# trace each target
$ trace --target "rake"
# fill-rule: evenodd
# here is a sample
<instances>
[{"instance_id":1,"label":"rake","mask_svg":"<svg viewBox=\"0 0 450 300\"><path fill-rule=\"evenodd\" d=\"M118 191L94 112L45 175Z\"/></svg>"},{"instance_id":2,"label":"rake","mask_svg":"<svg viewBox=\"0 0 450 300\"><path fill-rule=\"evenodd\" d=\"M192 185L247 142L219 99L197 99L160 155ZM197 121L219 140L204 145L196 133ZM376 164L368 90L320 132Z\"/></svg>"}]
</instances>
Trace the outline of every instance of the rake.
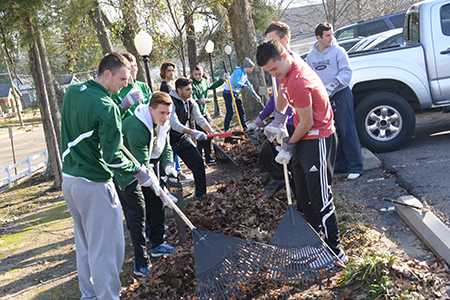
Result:
<instances>
[{"instance_id":1,"label":"rake","mask_svg":"<svg viewBox=\"0 0 450 300\"><path fill-rule=\"evenodd\" d=\"M286 213L282 219L270 243L275 246L275 258L271 261L272 265L268 266L270 278L284 283L295 284L308 284L313 283L335 273L339 266L339 259L311 226L297 210L293 208L286 161L284 159L283 164L286 190L288 202L288 208Z\"/></svg>"},{"instance_id":2,"label":"rake","mask_svg":"<svg viewBox=\"0 0 450 300\"><path fill-rule=\"evenodd\" d=\"M195 227L185 215L164 191L162 188L159 188L160 193L173 209L193 232L195 266L197 281L197 299L229 299L245 295L247 282L259 277L263 278L263 271L269 263L268 260L273 257L274 247L269 245L228 236L199 229ZM128 150L122 144L122 149L127 156L138 165L139 163Z\"/></svg>"}]
</instances>

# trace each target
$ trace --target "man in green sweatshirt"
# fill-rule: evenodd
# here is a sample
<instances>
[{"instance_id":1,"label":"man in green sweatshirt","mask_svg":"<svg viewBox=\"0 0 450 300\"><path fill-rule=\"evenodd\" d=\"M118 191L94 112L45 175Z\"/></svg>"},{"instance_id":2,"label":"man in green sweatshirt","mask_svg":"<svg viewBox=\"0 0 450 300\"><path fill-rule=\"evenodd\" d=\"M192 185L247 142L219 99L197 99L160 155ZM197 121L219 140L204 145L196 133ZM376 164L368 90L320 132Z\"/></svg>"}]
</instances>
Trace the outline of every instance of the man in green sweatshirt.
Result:
<instances>
[{"instance_id":1,"label":"man in green sweatshirt","mask_svg":"<svg viewBox=\"0 0 450 300\"><path fill-rule=\"evenodd\" d=\"M64 98L61 114L61 144L63 181L62 188L65 200L73 218L79 286L83 300L106 299L119 300L121 285L119 275L123 262L125 248L121 205L112 181L113 171L125 175L134 176L142 186L159 185L151 177L149 170L144 166L140 166L127 159L121 152L121 121L118 108L110 98L109 93L117 94L128 82L130 63L118 53L112 53L105 56L99 64L98 75L95 80L74 84L68 88Z\"/></svg>"},{"instance_id":2,"label":"man in green sweatshirt","mask_svg":"<svg viewBox=\"0 0 450 300\"><path fill-rule=\"evenodd\" d=\"M147 219L150 234L148 238L152 244L151 256L156 257L170 254L177 249L170 246L163 241L164 227L164 215L162 197L159 190L140 186L133 176L121 174L117 171L115 178L120 187L119 191L123 200L122 205L133 244L135 253L134 274L145 277L151 266L150 258L147 253L145 227L145 222ZM170 96L164 92L154 92L149 104L141 104L135 110L134 115L127 118L123 123L124 144L138 161L149 169L153 178L157 177L153 171L152 165L158 166L158 162L163 164L166 175L177 176L173 160L173 152L170 145L169 134L170 125L169 120L172 110L173 102ZM175 203L176 198L167 193Z\"/></svg>"}]
</instances>

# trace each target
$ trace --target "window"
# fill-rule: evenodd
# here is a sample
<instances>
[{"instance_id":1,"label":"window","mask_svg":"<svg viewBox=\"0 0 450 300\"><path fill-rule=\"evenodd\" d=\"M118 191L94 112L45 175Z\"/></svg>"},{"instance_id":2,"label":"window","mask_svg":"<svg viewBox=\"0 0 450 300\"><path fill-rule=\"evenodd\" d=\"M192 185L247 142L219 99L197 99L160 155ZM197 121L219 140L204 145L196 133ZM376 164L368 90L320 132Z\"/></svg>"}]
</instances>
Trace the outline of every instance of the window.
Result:
<instances>
[{"instance_id":1,"label":"window","mask_svg":"<svg viewBox=\"0 0 450 300\"><path fill-rule=\"evenodd\" d=\"M389 30L389 28L385 21L381 20L377 21L369 22L359 25L358 31L358 35L366 37L374 34Z\"/></svg>"},{"instance_id":2,"label":"window","mask_svg":"<svg viewBox=\"0 0 450 300\"><path fill-rule=\"evenodd\" d=\"M411 11L407 16L407 17L405 21L407 25L405 28L406 29L403 34L403 38L405 42L405 44L415 44L419 43L419 15L417 11Z\"/></svg>"},{"instance_id":3,"label":"window","mask_svg":"<svg viewBox=\"0 0 450 300\"><path fill-rule=\"evenodd\" d=\"M353 27L346 29L342 31L341 32L338 37L337 40L337 41L341 41L349 39L353 39L353 38L357 37L356 32L356 27Z\"/></svg>"},{"instance_id":4,"label":"window","mask_svg":"<svg viewBox=\"0 0 450 300\"><path fill-rule=\"evenodd\" d=\"M393 23L396 28L400 28L403 27L403 22L405 14L401 14L399 15L393 16L389 18L392 23Z\"/></svg>"},{"instance_id":5,"label":"window","mask_svg":"<svg viewBox=\"0 0 450 300\"><path fill-rule=\"evenodd\" d=\"M450 5L445 5L441 7L440 15L442 32L445 35L450 35Z\"/></svg>"}]
</instances>

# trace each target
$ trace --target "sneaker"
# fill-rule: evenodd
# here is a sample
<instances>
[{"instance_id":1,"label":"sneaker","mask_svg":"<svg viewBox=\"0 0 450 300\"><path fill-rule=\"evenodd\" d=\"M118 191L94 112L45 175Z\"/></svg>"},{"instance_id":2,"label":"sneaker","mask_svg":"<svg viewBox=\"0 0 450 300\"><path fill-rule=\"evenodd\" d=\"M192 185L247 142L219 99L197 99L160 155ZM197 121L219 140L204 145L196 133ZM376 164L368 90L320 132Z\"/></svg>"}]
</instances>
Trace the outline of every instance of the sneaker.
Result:
<instances>
[{"instance_id":1,"label":"sneaker","mask_svg":"<svg viewBox=\"0 0 450 300\"><path fill-rule=\"evenodd\" d=\"M165 255L169 255L173 253L177 248L170 246L165 242L153 249L151 249L151 256L153 257L157 257Z\"/></svg>"},{"instance_id":2,"label":"sneaker","mask_svg":"<svg viewBox=\"0 0 450 300\"><path fill-rule=\"evenodd\" d=\"M206 161L206 165L208 166L217 164L217 161L216 160L211 158L212 159L207 159Z\"/></svg>"},{"instance_id":3,"label":"sneaker","mask_svg":"<svg viewBox=\"0 0 450 300\"><path fill-rule=\"evenodd\" d=\"M354 180L360 177L361 174L355 173L349 173L349 175L347 177L348 180Z\"/></svg>"},{"instance_id":4,"label":"sneaker","mask_svg":"<svg viewBox=\"0 0 450 300\"><path fill-rule=\"evenodd\" d=\"M342 249L341 249L338 255L338 257L344 265L348 263L349 259L346 255Z\"/></svg>"},{"instance_id":5,"label":"sneaker","mask_svg":"<svg viewBox=\"0 0 450 300\"><path fill-rule=\"evenodd\" d=\"M134 263L134 268L133 273L138 276L146 276L150 270L151 264L149 268L145 268L143 267L139 268L139 270L136 269L136 263Z\"/></svg>"},{"instance_id":6,"label":"sneaker","mask_svg":"<svg viewBox=\"0 0 450 300\"><path fill-rule=\"evenodd\" d=\"M179 174L178 175L179 180L180 178L180 183L187 183L193 181L193 178L188 175L184 174L185 173L181 173Z\"/></svg>"}]
</instances>

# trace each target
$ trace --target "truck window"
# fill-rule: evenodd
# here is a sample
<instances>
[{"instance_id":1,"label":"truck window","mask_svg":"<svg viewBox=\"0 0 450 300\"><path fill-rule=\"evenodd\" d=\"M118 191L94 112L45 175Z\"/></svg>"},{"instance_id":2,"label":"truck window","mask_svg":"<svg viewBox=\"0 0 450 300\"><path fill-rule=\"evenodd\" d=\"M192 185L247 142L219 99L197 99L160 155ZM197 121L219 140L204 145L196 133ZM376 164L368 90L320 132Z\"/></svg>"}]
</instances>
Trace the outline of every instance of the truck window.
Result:
<instances>
[{"instance_id":1,"label":"truck window","mask_svg":"<svg viewBox=\"0 0 450 300\"><path fill-rule=\"evenodd\" d=\"M400 14L400 15L393 16L389 18L391 22L392 22L396 29L397 28L401 28L403 26L404 14Z\"/></svg>"},{"instance_id":2,"label":"truck window","mask_svg":"<svg viewBox=\"0 0 450 300\"><path fill-rule=\"evenodd\" d=\"M349 28L342 31L341 32L338 37L337 40L338 41L344 41L342 40L352 39L357 37L356 32L356 26Z\"/></svg>"},{"instance_id":3,"label":"truck window","mask_svg":"<svg viewBox=\"0 0 450 300\"><path fill-rule=\"evenodd\" d=\"M442 34L449 36L450 34L450 5L446 5L441 7L440 15L441 21Z\"/></svg>"},{"instance_id":4,"label":"truck window","mask_svg":"<svg viewBox=\"0 0 450 300\"><path fill-rule=\"evenodd\" d=\"M406 45L416 44L419 43L419 15L417 11L411 11L405 18L404 22L405 22L404 26L403 39Z\"/></svg>"},{"instance_id":5,"label":"truck window","mask_svg":"<svg viewBox=\"0 0 450 300\"><path fill-rule=\"evenodd\" d=\"M359 25L358 31L358 35L366 37L378 33L389 30L388 26L384 20L380 20L378 21L368 22L364 24Z\"/></svg>"}]
</instances>

